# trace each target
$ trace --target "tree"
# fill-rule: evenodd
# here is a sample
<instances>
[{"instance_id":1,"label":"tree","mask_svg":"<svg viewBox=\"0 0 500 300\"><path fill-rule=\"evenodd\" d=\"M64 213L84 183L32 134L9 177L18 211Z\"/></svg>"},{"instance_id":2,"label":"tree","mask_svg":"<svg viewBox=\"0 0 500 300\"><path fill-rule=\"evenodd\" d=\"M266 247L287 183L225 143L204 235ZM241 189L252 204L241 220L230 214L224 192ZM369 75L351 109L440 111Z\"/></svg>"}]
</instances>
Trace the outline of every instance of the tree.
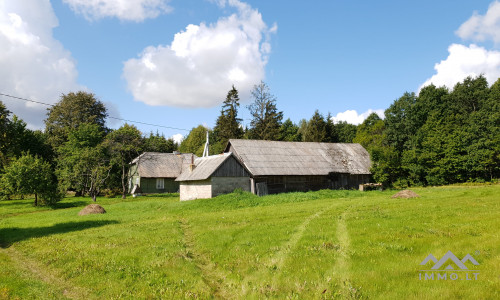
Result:
<instances>
[{"instance_id":1,"label":"tree","mask_svg":"<svg viewBox=\"0 0 500 300\"><path fill-rule=\"evenodd\" d=\"M289 119L287 119L287 120L283 122L280 128L280 136L279 140L284 141L300 141L302 140L302 136L299 132L299 128L300 127L295 124Z\"/></svg>"},{"instance_id":2,"label":"tree","mask_svg":"<svg viewBox=\"0 0 500 300\"><path fill-rule=\"evenodd\" d=\"M314 114L310 120L309 120L306 128L302 135L305 142L328 142L327 123L322 115L321 115L317 109Z\"/></svg>"},{"instance_id":3,"label":"tree","mask_svg":"<svg viewBox=\"0 0 500 300\"><path fill-rule=\"evenodd\" d=\"M77 129L69 133L68 141L58 148L59 155L57 172L61 183L66 188L73 187L84 194L88 194L95 201L106 180L109 176L111 168L105 147L102 144L104 137L104 132L95 124L81 124Z\"/></svg>"},{"instance_id":4,"label":"tree","mask_svg":"<svg viewBox=\"0 0 500 300\"><path fill-rule=\"evenodd\" d=\"M0 182L0 187L3 193L7 195L17 194L26 195L34 194L35 198L34 205L37 206L39 198L43 204L51 204L57 202L62 198L61 194L57 192L57 185L53 172L49 163L44 161L40 158L32 155L28 153L17 159L14 159L9 166L5 168L5 172L2 176Z\"/></svg>"},{"instance_id":5,"label":"tree","mask_svg":"<svg viewBox=\"0 0 500 300\"><path fill-rule=\"evenodd\" d=\"M80 92L62 95L60 101L48 110L47 117L45 121L46 126L45 130L49 137L48 141L52 146L55 149L67 141L69 133L79 127L79 125L84 123L95 124L103 131L107 131L105 125L105 121L107 114L105 105L100 101L95 98L95 95L90 93L79 91Z\"/></svg>"},{"instance_id":6,"label":"tree","mask_svg":"<svg viewBox=\"0 0 500 300\"><path fill-rule=\"evenodd\" d=\"M225 147L229 139L235 138L236 139L242 138L244 133L241 124L242 119L237 117L238 113L238 107L240 106L238 92L233 85L232 89L228 93L226 99L223 103L221 110L221 114L216 121L216 125L213 130L216 142L219 148Z\"/></svg>"},{"instance_id":7,"label":"tree","mask_svg":"<svg viewBox=\"0 0 500 300\"><path fill-rule=\"evenodd\" d=\"M337 130L335 125L333 121L331 113L328 113L326 120L326 127L325 125L326 136L324 142L336 143L339 139Z\"/></svg>"},{"instance_id":8,"label":"tree","mask_svg":"<svg viewBox=\"0 0 500 300\"><path fill-rule=\"evenodd\" d=\"M353 142L361 144L370 154L372 162L372 166L371 170L374 180L385 185L390 185L397 180L400 170L399 166L400 166L395 149L387 144L387 139L385 131L385 126L384 121L375 113L371 113L363 123L358 126L357 132Z\"/></svg>"},{"instance_id":9,"label":"tree","mask_svg":"<svg viewBox=\"0 0 500 300\"><path fill-rule=\"evenodd\" d=\"M143 150L143 141L142 134L135 126L126 124L125 124L120 128L109 133L106 137L104 144L111 156L112 162L118 166L121 170L122 199L125 199L127 192L127 184L130 179L130 175L129 171L130 167L130 163L133 159L141 154Z\"/></svg>"},{"instance_id":10,"label":"tree","mask_svg":"<svg viewBox=\"0 0 500 300\"><path fill-rule=\"evenodd\" d=\"M6 156L8 141L8 136L7 134L10 123L10 121L9 116L11 112L6 108L4 104L0 100L0 171L2 168L6 163Z\"/></svg>"},{"instance_id":11,"label":"tree","mask_svg":"<svg viewBox=\"0 0 500 300\"><path fill-rule=\"evenodd\" d=\"M413 110L417 100L415 94L407 92L401 97L393 102L393 104L384 112L385 116L385 123L386 133L389 144L395 148L400 154L404 150L410 148L409 141L416 133L419 128L412 121Z\"/></svg>"},{"instance_id":12,"label":"tree","mask_svg":"<svg viewBox=\"0 0 500 300\"><path fill-rule=\"evenodd\" d=\"M271 94L268 86L262 81L257 85L255 85L251 93L254 101L248 108L253 118L251 121L250 138L262 140L278 140L280 137L280 128L283 117L283 112L277 110L275 96Z\"/></svg>"},{"instance_id":13,"label":"tree","mask_svg":"<svg viewBox=\"0 0 500 300\"><path fill-rule=\"evenodd\" d=\"M338 138L338 142L341 143L352 143L356 135L357 127L356 125L350 124L345 121L340 121L334 125L337 131Z\"/></svg>"},{"instance_id":14,"label":"tree","mask_svg":"<svg viewBox=\"0 0 500 300\"><path fill-rule=\"evenodd\" d=\"M144 151L147 152L171 153L176 150L177 150L178 146L178 145L172 138L166 139L164 135L160 135L158 132L154 135L151 131L149 137L145 138L144 141Z\"/></svg>"},{"instance_id":15,"label":"tree","mask_svg":"<svg viewBox=\"0 0 500 300\"><path fill-rule=\"evenodd\" d=\"M206 135L207 129L209 132L209 137L213 136L212 131L203 126L204 125L199 125L191 130L187 137L182 141L179 147L179 151L183 153L193 153L198 156L202 156L204 148L206 141ZM209 142L213 142L210 139ZM214 149L210 149L211 152Z\"/></svg>"}]
</instances>

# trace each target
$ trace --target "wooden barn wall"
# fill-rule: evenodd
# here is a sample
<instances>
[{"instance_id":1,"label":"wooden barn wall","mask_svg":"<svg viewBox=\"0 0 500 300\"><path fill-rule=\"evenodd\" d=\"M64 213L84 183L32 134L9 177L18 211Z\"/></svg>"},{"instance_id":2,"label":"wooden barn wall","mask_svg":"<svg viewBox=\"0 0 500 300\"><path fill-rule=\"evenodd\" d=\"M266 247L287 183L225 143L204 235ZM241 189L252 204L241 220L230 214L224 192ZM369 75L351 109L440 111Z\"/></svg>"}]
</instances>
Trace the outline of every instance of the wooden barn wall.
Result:
<instances>
[{"instance_id":1,"label":"wooden barn wall","mask_svg":"<svg viewBox=\"0 0 500 300\"><path fill-rule=\"evenodd\" d=\"M250 179L247 175L247 177L211 177L212 189L212 197L218 196L218 195L230 193L235 192L233 191L237 189L241 189L244 191L250 191Z\"/></svg>"},{"instance_id":2,"label":"wooden barn wall","mask_svg":"<svg viewBox=\"0 0 500 300\"><path fill-rule=\"evenodd\" d=\"M254 177L254 184L262 183L266 183L268 192L270 194L303 191L301 192L310 191L314 191L324 189L358 189L359 184L368 183L371 175L334 174L327 176L285 176L281 175L271 176L262 176Z\"/></svg>"},{"instance_id":3,"label":"wooden barn wall","mask_svg":"<svg viewBox=\"0 0 500 300\"><path fill-rule=\"evenodd\" d=\"M242 167L240 163L232 156L231 155L212 175L212 177L249 177L250 175L244 167Z\"/></svg>"}]
</instances>

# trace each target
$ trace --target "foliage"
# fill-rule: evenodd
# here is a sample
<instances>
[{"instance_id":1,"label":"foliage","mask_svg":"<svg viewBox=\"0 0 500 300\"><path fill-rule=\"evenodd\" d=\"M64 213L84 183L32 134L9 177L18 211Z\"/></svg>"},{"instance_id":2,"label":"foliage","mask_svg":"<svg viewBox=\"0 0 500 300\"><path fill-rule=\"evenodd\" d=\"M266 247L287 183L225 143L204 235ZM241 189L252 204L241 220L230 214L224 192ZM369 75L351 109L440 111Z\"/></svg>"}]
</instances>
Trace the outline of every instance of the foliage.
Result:
<instances>
[{"instance_id":1,"label":"foliage","mask_svg":"<svg viewBox=\"0 0 500 300\"><path fill-rule=\"evenodd\" d=\"M15 194L28 195L34 195L35 197L34 205L37 206L39 204L38 199L43 204L52 204L60 200L62 196L58 192L57 184L53 172L49 163L38 157L28 153L12 161L9 166L5 168L5 172L0 179L0 190L4 197Z\"/></svg>"},{"instance_id":2,"label":"foliage","mask_svg":"<svg viewBox=\"0 0 500 300\"><path fill-rule=\"evenodd\" d=\"M109 133L106 137L103 145L111 156L111 162L121 170L121 178L122 198L125 199L127 192L127 185L130 179L129 170L131 166L129 163L143 152L143 141L142 134L135 126L125 123L122 127Z\"/></svg>"},{"instance_id":3,"label":"foliage","mask_svg":"<svg viewBox=\"0 0 500 300\"><path fill-rule=\"evenodd\" d=\"M106 150L102 143L104 139L104 132L95 124L87 124L83 123L76 130L69 132L68 141L58 148L59 156L57 173L62 186L66 189L70 187L82 192L82 194L88 194L94 201L104 185L106 180L110 174L111 168Z\"/></svg>"},{"instance_id":4,"label":"foliage","mask_svg":"<svg viewBox=\"0 0 500 300\"><path fill-rule=\"evenodd\" d=\"M266 140L278 140L280 136L280 129L283 116L283 112L277 110L275 96L270 93L270 89L268 85L262 81L259 84L255 85L251 93L254 101L248 108L252 117L251 124L250 122L251 127L249 130L249 136L251 139Z\"/></svg>"},{"instance_id":5,"label":"foliage","mask_svg":"<svg viewBox=\"0 0 500 300\"><path fill-rule=\"evenodd\" d=\"M9 116L11 112L6 108L4 104L0 100L0 171L5 163L6 165L6 156L8 141L8 134L7 136L8 129L10 122Z\"/></svg>"},{"instance_id":6,"label":"foliage","mask_svg":"<svg viewBox=\"0 0 500 300\"><path fill-rule=\"evenodd\" d=\"M47 117L45 121L46 126L45 130L48 135L48 140L52 147L56 149L67 141L69 133L77 128L84 123L96 124L102 131L107 131L105 125L105 121L107 114L105 105L100 101L96 99L94 94L80 91L76 93L72 92L61 96L61 100L48 110Z\"/></svg>"},{"instance_id":7,"label":"foliage","mask_svg":"<svg viewBox=\"0 0 500 300\"><path fill-rule=\"evenodd\" d=\"M315 112L301 133L302 133L303 141L308 142L324 142L328 140L327 129L327 122L321 113L317 109Z\"/></svg>"},{"instance_id":8,"label":"foliage","mask_svg":"<svg viewBox=\"0 0 500 300\"><path fill-rule=\"evenodd\" d=\"M356 136L357 126L352 124L350 124L345 121L341 121L335 124L335 128L337 133L339 143L353 143L353 141Z\"/></svg>"},{"instance_id":9,"label":"foliage","mask_svg":"<svg viewBox=\"0 0 500 300\"><path fill-rule=\"evenodd\" d=\"M206 135L207 129L209 132L210 144L212 144L213 132L202 125L199 125L191 130L189 134L181 143L179 147L179 151L183 153L193 153L198 156L202 156L204 148L206 141ZM209 152L214 153L211 148Z\"/></svg>"},{"instance_id":10,"label":"foliage","mask_svg":"<svg viewBox=\"0 0 500 300\"><path fill-rule=\"evenodd\" d=\"M158 132L154 135L151 131L149 137L144 138L144 147L143 152L150 152L171 153L178 149L178 145L172 138L166 139L164 135L160 135Z\"/></svg>"},{"instance_id":11,"label":"foliage","mask_svg":"<svg viewBox=\"0 0 500 300\"><path fill-rule=\"evenodd\" d=\"M375 165L392 166L384 168L388 182L400 185L440 185L465 181L492 180L500 176L500 135L499 131L500 109L499 80L489 88L484 75L474 78L468 77L462 83L457 83L452 91L431 85L423 88L417 97L414 93L406 93L398 99L386 110L382 138L382 143L378 153L386 153L382 155L371 156ZM368 145L374 137L370 137L371 133L358 130L356 140Z\"/></svg>"},{"instance_id":12,"label":"foliage","mask_svg":"<svg viewBox=\"0 0 500 300\"><path fill-rule=\"evenodd\" d=\"M233 85L233 87L228 93L226 99L223 103L221 110L221 115L217 118L215 127L214 127L213 131L218 149L224 148L230 139L238 139L242 138L244 133L241 124L242 119L237 117L238 114L239 100L238 92Z\"/></svg>"},{"instance_id":13,"label":"foliage","mask_svg":"<svg viewBox=\"0 0 500 300\"><path fill-rule=\"evenodd\" d=\"M279 140L282 141L292 141L296 142L302 140L302 136L299 132L299 127L295 124L289 119L287 119L287 120L283 122L280 128L280 136Z\"/></svg>"}]
</instances>

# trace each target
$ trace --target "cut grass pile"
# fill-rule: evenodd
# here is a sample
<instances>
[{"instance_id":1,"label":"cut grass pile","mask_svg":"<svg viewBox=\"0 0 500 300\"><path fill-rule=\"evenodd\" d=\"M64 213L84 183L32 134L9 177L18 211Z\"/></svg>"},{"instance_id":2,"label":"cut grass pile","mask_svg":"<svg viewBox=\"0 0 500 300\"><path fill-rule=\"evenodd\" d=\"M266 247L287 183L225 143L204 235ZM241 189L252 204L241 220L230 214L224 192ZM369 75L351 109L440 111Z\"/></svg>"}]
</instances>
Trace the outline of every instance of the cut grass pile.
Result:
<instances>
[{"instance_id":1,"label":"cut grass pile","mask_svg":"<svg viewBox=\"0 0 500 300\"><path fill-rule=\"evenodd\" d=\"M412 199L392 199L393 192L326 191L272 195L260 198L247 193L234 193L212 199L180 202L177 195L114 199L99 198L98 202L108 213L99 215L77 216L77 212L92 201L82 198L67 198L55 208L33 208L30 200L0 201L0 298L73 298L80 299L125 298L331 298L427 299L434 298L464 298L489 299L500 298L500 217L500 185L477 187L462 186L414 189L421 197ZM419 280L419 270L433 266L420 266L420 262L431 253L438 259L451 250L460 260L469 253L480 263L478 280Z\"/></svg>"}]
</instances>

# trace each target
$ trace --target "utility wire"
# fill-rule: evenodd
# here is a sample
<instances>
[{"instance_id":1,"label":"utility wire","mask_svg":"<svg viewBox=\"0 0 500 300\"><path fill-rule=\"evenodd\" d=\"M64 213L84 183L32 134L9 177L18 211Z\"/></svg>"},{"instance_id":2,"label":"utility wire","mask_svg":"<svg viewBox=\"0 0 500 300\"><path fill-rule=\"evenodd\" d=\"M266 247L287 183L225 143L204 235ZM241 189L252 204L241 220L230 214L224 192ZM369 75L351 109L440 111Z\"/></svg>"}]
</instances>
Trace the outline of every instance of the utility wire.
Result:
<instances>
[{"instance_id":1,"label":"utility wire","mask_svg":"<svg viewBox=\"0 0 500 300\"><path fill-rule=\"evenodd\" d=\"M111 116L107 116L107 118L123 121L133 123L151 126L164 128L176 130L187 131L191 131L187 129L186 129L167 126L148 123L143 122L124 119ZM0 93L1 96L9 97L15 99L30 102L39 104L53 107L55 105L42 102L24 98L11 95L2 93Z\"/></svg>"}]
</instances>

